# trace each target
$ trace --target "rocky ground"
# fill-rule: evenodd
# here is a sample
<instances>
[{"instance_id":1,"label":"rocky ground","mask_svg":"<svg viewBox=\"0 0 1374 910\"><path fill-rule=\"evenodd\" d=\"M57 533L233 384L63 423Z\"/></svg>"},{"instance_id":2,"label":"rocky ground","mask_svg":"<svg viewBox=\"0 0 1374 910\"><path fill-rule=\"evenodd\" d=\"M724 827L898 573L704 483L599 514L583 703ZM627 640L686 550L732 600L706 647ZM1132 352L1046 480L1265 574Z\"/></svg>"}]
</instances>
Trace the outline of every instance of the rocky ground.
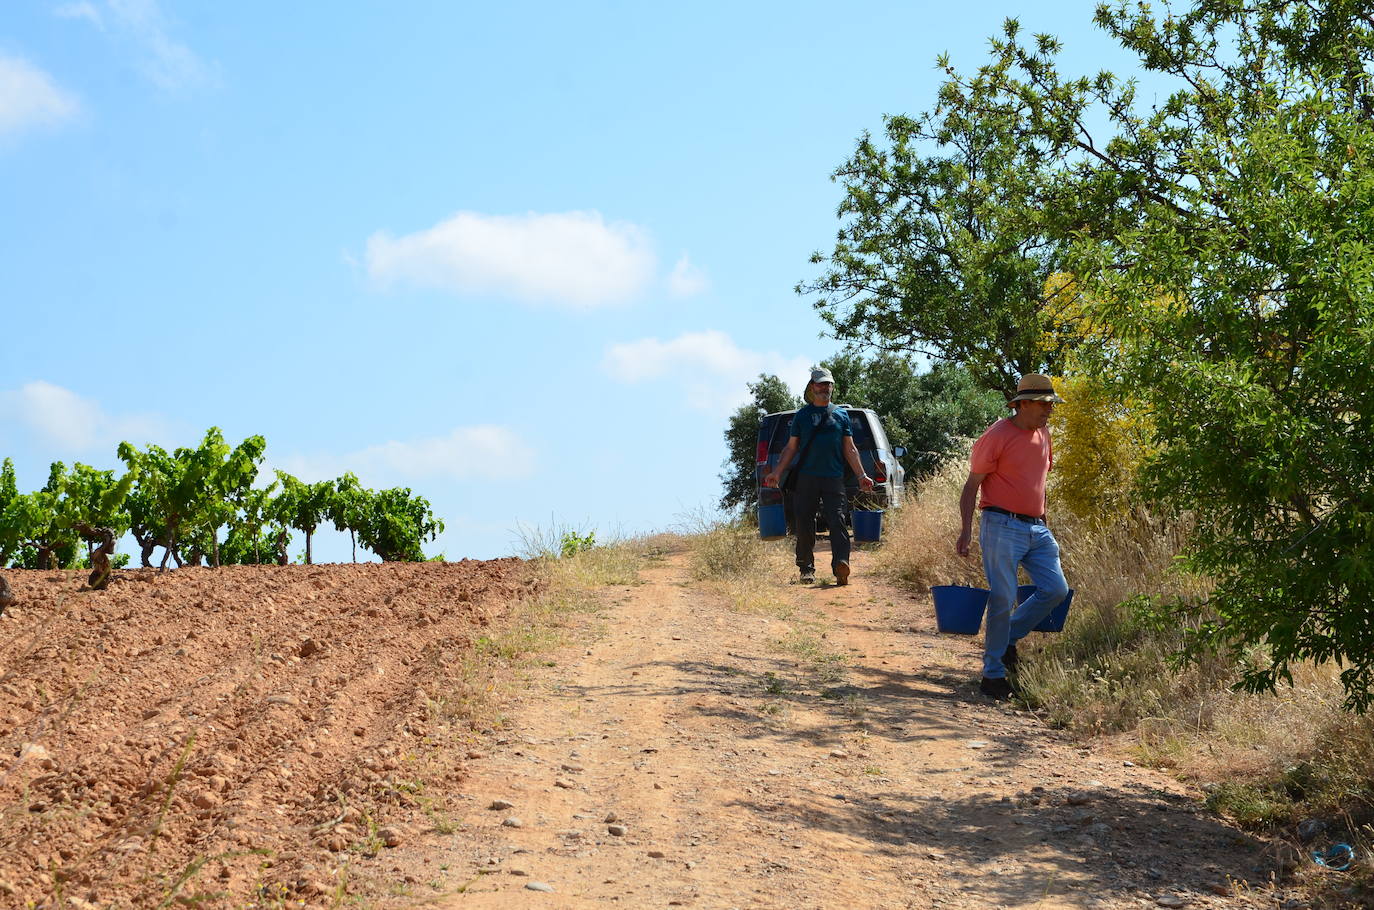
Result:
<instances>
[{"instance_id":1,"label":"rocky ground","mask_svg":"<svg viewBox=\"0 0 1374 910\"><path fill-rule=\"evenodd\" d=\"M107 591L83 591L84 572L5 571L18 601L0 620L0 906L151 907L175 900L211 906L267 906L300 899L322 902L347 889L339 868L430 827L414 791L420 774L457 786L462 776L462 756L448 757L454 741L442 709L428 693L453 690L475 634L530 585L518 560L463 563L199 568L118 572Z\"/></svg>"},{"instance_id":2,"label":"rocky ground","mask_svg":"<svg viewBox=\"0 0 1374 910\"><path fill-rule=\"evenodd\" d=\"M772 607L742 611L691 578L685 553L670 552L647 565L639 585L603 590L603 611L526 673L497 733L467 741L442 704L476 635L531 585L513 561L419 566L344 566L125 573L109 592L80 594L75 573L11 573L22 604L0 620L0 737L10 756L0 788L0 905L156 906L176 900L198 906L683 907L870 908L1306 908L1292 875L1296 854L1238 831L1199 809L1198 794L1101 743L1087 747L1045 727L1032 715L978 696L976 641L936 634L930 606L865 575L866 554L858 553L849 587L777 585Z\"/></svg>"}]
</instances>

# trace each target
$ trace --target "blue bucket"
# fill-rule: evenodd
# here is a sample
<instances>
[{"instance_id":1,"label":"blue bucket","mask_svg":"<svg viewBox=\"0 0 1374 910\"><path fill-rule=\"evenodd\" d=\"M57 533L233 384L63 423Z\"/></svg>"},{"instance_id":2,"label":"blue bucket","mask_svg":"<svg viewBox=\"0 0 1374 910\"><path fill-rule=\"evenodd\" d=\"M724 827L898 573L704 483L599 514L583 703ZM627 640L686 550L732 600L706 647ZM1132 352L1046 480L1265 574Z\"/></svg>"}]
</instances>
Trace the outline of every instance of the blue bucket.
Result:
<instances>
[{"instance_id":1,"label":"blue bucket","mask_svg":"<svg viewBox=\"0 0 1374 910\"><path fill-rule=\"evenodd\" d=\"M934 602L938 630L943 633L975 635L979 632L989 593L986 589L955 585L931 586L931 591Z\"/></svg>"},{"instance_id":2,"label":"blue bucket","mask_svg":"<svg viewBox=\"0 0 1374 910\"><path fill-rule=\"evenodd\" d=\"M854 509L851 514L853 537L856 542L878 542L881 536L883 510L864 510Z\"/></svg>"},{"instance_id":3,"label":"blue bucket","mask_svg":"<svg viewBox=\"0 0 1374 910\"><path fill-rule=\"evenodd\" d=\"M1068 612L1075 590L1071 588L1065 598L1035 627L1034 631L1047 632L1057 632L1062 631L1065 625ZM1033 595L1036 590L1036 585L1020 585L1017 592L1018 604Z\"/></svg>"},{"instance_id":4,"label":"blue bucket","mask_svg":"<svg viewBox=\"0 0 1374 910\"><path fill-rule=\"evenodd\" d=\"M758 510L758 522L760 538L764 540L774 540L784 538L787 533L785 512L783 504L759 505Z\"/></svg>"}]
</instances>

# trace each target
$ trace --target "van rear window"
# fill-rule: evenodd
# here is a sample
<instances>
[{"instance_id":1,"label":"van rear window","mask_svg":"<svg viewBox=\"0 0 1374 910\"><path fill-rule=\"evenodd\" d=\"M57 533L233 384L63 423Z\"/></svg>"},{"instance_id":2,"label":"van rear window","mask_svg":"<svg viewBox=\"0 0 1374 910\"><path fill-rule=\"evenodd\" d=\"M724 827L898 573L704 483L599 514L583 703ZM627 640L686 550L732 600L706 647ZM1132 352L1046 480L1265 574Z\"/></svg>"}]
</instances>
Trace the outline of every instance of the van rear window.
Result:
<instances>
[{"instance_id":1,"label":"van rear window","mask_svg":"<svg viewBox=\"0 0 1374 910\"><path fill-rule=\"evenodd\" d=\"M769 450L771 454L777 454L786 446L790 433L790 428L794 414L785 414L774 418Z\"/></svg>"},{"instance_id":2,"label":"van rear window","mask_svg":"<svg viewBox=\"0 0 1374 910\"><path fill-rule=\"evenodd\" d=\"M869 425L867 416L864 412L856 410L849 410L848 413L851 420L854 443L858 450L870 450L876 448L874 437Z\"/></svg>"}]
</instances>

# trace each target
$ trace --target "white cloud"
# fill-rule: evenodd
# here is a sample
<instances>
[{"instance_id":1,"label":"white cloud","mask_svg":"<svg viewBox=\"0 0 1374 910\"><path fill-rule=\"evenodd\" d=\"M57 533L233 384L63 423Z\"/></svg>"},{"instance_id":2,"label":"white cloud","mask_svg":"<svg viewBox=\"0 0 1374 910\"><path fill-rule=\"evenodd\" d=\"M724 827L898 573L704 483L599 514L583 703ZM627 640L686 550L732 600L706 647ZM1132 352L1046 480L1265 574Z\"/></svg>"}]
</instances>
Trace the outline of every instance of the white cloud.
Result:
<instances>
[{"instance_id":1,"label":"white cloud","mask_svg":"<svg viewBox=\"0 0 1374 910\"><path fill-rule=\"evenodd\" d=\"M746 386L761 373L775 373L786 383L800 389L805 383L812 361L802 357L787 357L775 352L760 352L741 348L723 331L710 330L684 334L667 341L650 338L609 346L603 359L603 369L613 378L630 385L665 378L681 387L684 399L691 407L714 412L727 412L750 400Z\"/></svg>"},{"instance_id":2,"label":"white cloud","mask_svg":"<svg viewBox=\"0 0 1374 910\"><path fill-rule=\"evenodd\" d=\"M90 2L80 2L64 3L55 8L54 13L60 18L89 21L94 27L103 30L104 26L103 17L97 8Z\"/></svg>"},{"instance_id":3,"label":"white cloud","mask_svg":"<svg viewBox=\"0 0 1374 910\"><path fill-rule=\"evenodd\" d=\"M536 453L513 430L499 425L480 425L456 428L447 435L404 442L392 441L343 455L303 455L286 458L271 465L311 482L337 477L350 470L370 485L408 482L414 479L438 478L463 481L484 480L509 480L529 475L534 467Z\"/></svg>"},{"instance_id":4,"label":"white cloud","mask_svg":"<svg viewBox=\"0 0 1374 910\"><path fill-rule=\"evenodd\" d=\"M657 262L645 231L636 225L620 222L607 223L597 211L505 216L463 211L426 230L394 238L385 232L374 233L367 241L366 259L369 276L382 283L407 283L461 294L488 293L517 299L588 308L624 301L642 292L652 280Z\"/></svg>"},{"instance_id":5,"label":"white cloud","mask_svg":"<svg viewBox=\"0 0 1374 910\"><path fill-rule=\"evenodd\" d=\"M80 108L75 97L58 87L47 73L22 59L0 55L0 138L34 127L57 124L73 117Z\"/></svg>"},{"instance_id":6,"label":"white cloud","mask_svg":"<svg viewBox=\"0 0 1374 910\"><path fill-rule=\"evenodd\" d=\"M670 293L676 297L685 297L694 296L703 292L709 287L709 283L704 272L691 263L687 255L683 254L678 260L668 278L668 285Z\"/></svg>"},{"instance_id":7,"label":"white cloud","mask_svg":"<svg viewBox=\"0 0 1374 910\"><path fill-rule=\"evenodd\" d=\"M138 67L149 80L165 91L178 91L196 87L211 80L211 68L189 47L172 37L157 0L104 0L103 7L86 0L61 4L53 11L61 18L84 21L133 45L138 57Z\"/></svg>"},{"instance_id":8,"label":"white cloud","mask_svg":"<svg viewBox=\"0 0 1374 910\"><path fill-rule=\"evenodd\" d=\"M43 381L32 381L15 390L0 391L0 420L20 424L63 452L80 453L103 449L112 456L114 445L125 440L139 446L152 442L163 442L172 436L166 421L154 415L113 415L105 413L98 403L57 385Z\"/></svg>"}]
</instances>

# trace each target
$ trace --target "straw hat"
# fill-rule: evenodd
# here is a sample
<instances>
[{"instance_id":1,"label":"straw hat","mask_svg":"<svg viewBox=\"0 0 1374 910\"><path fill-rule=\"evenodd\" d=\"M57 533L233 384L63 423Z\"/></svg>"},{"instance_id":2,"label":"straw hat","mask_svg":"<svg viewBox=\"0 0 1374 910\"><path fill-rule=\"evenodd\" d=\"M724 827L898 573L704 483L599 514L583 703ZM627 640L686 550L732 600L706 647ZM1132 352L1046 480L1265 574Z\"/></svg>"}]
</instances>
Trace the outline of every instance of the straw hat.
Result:
<instances>
[{"instance_id":1,"label":"straw hat","mask_svg":"<svg viewBox=\"0 0 1374 910\"><path fill-rule=\"evenodd\" d=\"M1056 394L1050 376L1033 373L1024 375L1019 381L1016 395L1009 400L1008 404L1023 401L1063 402L1065 400Z\"/></svg>"}]
</instances>

